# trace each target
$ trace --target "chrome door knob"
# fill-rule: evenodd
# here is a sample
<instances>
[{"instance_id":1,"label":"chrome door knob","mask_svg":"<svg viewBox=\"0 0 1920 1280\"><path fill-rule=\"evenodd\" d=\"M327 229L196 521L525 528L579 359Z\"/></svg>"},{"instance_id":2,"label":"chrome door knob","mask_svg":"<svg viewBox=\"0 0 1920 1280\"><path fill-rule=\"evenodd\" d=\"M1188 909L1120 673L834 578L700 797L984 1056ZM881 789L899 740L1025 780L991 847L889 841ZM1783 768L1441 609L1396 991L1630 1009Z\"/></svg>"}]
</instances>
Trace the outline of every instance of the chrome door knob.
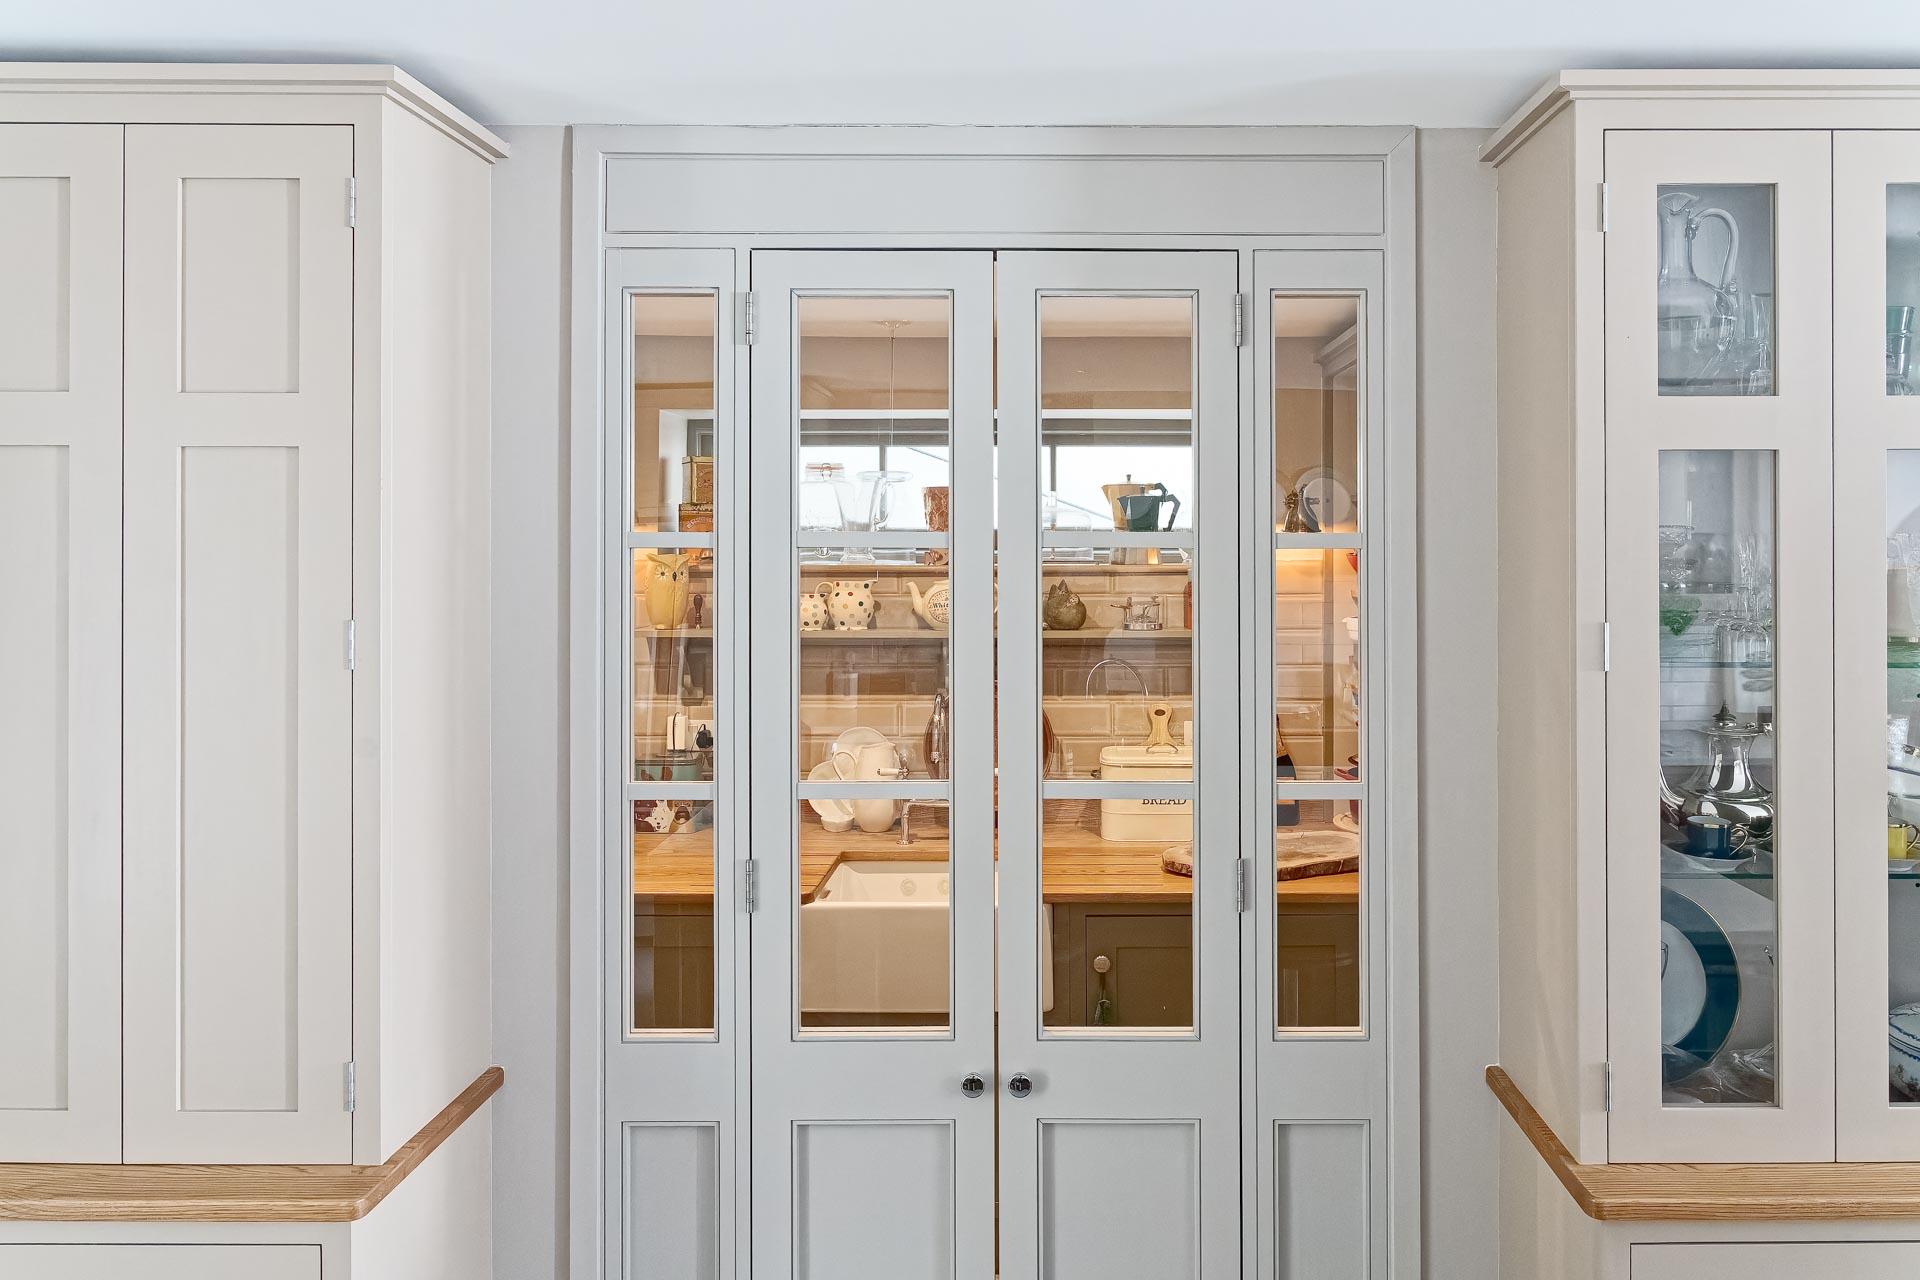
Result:
<instances>
[{"instance_id":1,"label":"chrome door knob","mask_svg":"<svg viewBox=\"0 0 1920 1280\"><path fill-rule=\"evenodd\" d=\"M961 1089L964 1095L969 1098L978 1098L984 1093L986 1086L982 1077L978 1072L966 1074L961 1083Z\"/></svg>"},{"instance_id":2,"label":"chrome door knob","mask_svg":"<svg viewBox=\"0 0 1920 1280\"><path fill-rule=\"evenodd\" d=\"M1015 1098L1025 1098L1032 1092L1033 1084L1029 1076L1024 1073L1016 1073L1009 1078L1008 1086L1010 1094Z\"/></svg>"}]
</instances>

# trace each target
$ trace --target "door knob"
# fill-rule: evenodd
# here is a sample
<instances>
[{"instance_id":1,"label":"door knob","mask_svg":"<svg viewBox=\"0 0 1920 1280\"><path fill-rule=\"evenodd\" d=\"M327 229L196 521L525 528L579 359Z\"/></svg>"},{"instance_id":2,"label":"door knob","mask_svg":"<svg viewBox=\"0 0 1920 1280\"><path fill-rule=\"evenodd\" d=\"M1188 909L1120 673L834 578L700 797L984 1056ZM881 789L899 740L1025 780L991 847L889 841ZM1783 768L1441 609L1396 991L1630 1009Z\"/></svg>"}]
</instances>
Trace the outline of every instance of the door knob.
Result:
<instances>
[{"instance_id":1,"label":"door knob","mask_svg":"<svg viewBox=\"0 0 1920 1280\"><path fill-rule=\"evenodd\" d=\"M1025 1098L1032 1092L1033 1084L1029 1076L1024 1073L1016 1073L1009 1078L1008 1086L1010 1094L1015 1098Z\"/></svg>"},{"instance_id":2,"label":"door knob","mask_svg":"<svg viewBox=\"0 0 1920 1280\"><path fill-rule=\"evenodd\" d=\"M961 1083L961 1089L964 1095L969 1098L978 1098L984 1093L986 1085L982 1077L978 1072L966 1074Z\"/></svg>"}]
</instances>

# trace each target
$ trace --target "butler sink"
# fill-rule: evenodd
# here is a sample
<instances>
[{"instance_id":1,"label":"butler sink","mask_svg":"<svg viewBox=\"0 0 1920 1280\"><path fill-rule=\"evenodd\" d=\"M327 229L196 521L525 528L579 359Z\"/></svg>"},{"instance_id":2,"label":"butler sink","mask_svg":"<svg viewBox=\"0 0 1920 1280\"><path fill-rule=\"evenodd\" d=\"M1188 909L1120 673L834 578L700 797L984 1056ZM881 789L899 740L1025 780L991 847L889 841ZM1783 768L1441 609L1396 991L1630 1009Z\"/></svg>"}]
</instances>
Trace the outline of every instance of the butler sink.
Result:
<instances>
[{"instance_id":1,"label":"butler sink","mask_svg":"<svg viewBox=\"0 0 1920 1280\"><path fill-rule=\"evenodd\" d=\"M857 1017L881 1025L945 1022L949 1007L949 867L945 861L843 861L832 871L811 900L800 906L800 989L802 1014ZM1042 913L1040 945L1043 1010L1053 1004L1051 909Z\"/></svg>"}]
</instances>

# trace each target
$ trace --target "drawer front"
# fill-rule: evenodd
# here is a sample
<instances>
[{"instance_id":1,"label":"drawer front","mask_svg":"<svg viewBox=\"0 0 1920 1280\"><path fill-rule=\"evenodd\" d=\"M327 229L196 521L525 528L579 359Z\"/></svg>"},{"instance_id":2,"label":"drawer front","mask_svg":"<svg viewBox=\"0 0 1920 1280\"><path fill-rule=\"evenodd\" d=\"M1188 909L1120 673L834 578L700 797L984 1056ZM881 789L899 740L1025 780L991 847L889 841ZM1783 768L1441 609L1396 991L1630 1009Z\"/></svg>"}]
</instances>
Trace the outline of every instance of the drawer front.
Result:
<instances>
[{"instance_id":1,"label":"drawer front","mask_svg":"<svg viewBox=\"0 0 1920 1280\"><path fill-rule=\"evenodd\" d=\"M321 1280L321 1251L318 1245L17 1244L0 1246L0 1276L30 1277L34 1280Z\"/></svg>"},{"instance_id":2,"label":"drawer front","mask_svg":"<svg viewBox=\"0 0 1920 1280\"><path fill-rule=\"evenodd\" d=\"M1920 1272L1920 1242L1853 1242L1635 1245L1632 1250L1631 1280L1812 1280L1909 1280Z\"/></svg>"}]
</instances>

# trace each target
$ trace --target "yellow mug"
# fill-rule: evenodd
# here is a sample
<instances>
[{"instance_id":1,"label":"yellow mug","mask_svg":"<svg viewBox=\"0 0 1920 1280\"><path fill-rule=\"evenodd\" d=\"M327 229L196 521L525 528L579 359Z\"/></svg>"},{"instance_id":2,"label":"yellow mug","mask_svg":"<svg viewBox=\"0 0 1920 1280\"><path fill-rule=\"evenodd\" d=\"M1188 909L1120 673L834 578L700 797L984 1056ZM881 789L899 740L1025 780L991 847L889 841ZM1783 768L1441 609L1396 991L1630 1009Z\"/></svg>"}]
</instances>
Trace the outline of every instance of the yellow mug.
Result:
<instances>
[{"instance_id":1,"label":"yellow mug","mask_svg":"<svg viewBox=\"0 0 1920 1280\"><path fill-rule=\"evenodd\" d=\"M1916 843L1920 843L1920 828L1910 823L1890 823L1888 827L1887 844L1887 855L1889 860L1904 860L1910 857Z\"/></svg>"}]
</instances>

